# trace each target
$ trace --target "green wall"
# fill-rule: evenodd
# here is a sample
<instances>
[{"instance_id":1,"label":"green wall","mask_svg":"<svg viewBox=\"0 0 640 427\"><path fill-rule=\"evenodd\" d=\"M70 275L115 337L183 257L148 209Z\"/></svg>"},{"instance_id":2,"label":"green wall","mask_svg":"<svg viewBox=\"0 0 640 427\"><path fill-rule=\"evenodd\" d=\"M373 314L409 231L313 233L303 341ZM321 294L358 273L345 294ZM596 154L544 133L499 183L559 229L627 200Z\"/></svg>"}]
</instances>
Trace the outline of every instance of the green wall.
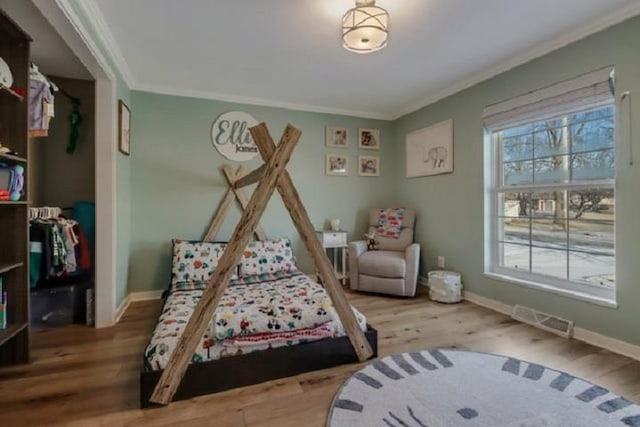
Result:
<instances>
[{"instance_id":1,"label":"green wall","mask_svg":"<svg viewBox=\"0 0 640 427\"><path fill-rule=\"evenodd\" d=\"M212 147L210 133L211 124L220 113L237 110L247 112L267 124L274 140L278 141L288 121L303 131L302 137L292 156L288 169L306 206L312 222L317 229L323 228L327 219L336 217L341 219L343 229L349 231L350 240L364 232L367 212L370 207L394 199L393 183L397 174L390 122L255 106L233 104L224 102L183 97L160 95L133 91L131 97L133 119L132 130L131 180L132 221L129 273L129 292L163 289L169 284L172 238L199 239L207 228L227 188L221 169L223 163L238 164L227 160ZM312 272L312 266L278 194L272 198L261 222L269 237L288 236L294 241L294 251L303 270ZM324 176L325 154L329 152L349 154L349 177ZM325 147L324 134L326 125L348 127L350 140L348 149L330 149ZM381 132L381 151L358 150L356 140L357 127L379 128ZM381 155L381 177L358 177L356 166L358 154ZM220 240L228 240L240 217L240 210L234 205L219 235ZM242 164L252 169L261 164L258 158Z\"/></svg>"},{"instance_id":2,"label":"green wall","mask_svg":"<svg viewBox=\"0 0 640 427\"><path fill-rule=\"evenodd\" d=\"M422 271L435 268L438 255L446 256L447 268L462 272L465 288L480 295L510 304L521 304L574 320L577 326L640 345L640 265L637 248L640 241L640 229L637 222L640 209L640 149L635 150L635 166L629 166L628 127L622 128L625 139L618 138L616 200L617 309L607 308L565 297L493 280L483 276L484 250L483 136L482 111L484 106L612 64L615 68L618 95L628 89L637 99L640 94L640 16L627 21L539 58L394 121L395 142L400 154L396 159L396 182L400 200L412 202L418 211L417 238L423 245ZM454 119L454 174L408 179L404 177L404 140L406 133L450 118ZM640 130L640 107L633 111L632 123L635 130ZM628 120L627 105L621 110L625 124ZM640 131L635 131L636 148Z\"/></svg>"},{"instance_id":3,"label":"green wall","mask_svg":"<svg viewBox=\"0 0 640 427\"><path fill-rule=\"evenodd\" d=\"M290 122L303 130L303 137L292 158L289 169L308 209L312 222L319 229L328 218L339 217L351 240L359 238L365 227L366 210L371 206L404 204L418 209L416 239L423 244L421 274L435 267L438 254L446 257L448 268L462 272L466 289L480 295L510 304L522 304L574 320L577 326L640 345L640 286L636 279L640 274L640 265L637 261L636 242L640 241L640 229L634 221L640 205L640 195L634 187L640 180L639 166L628 166L629 140L618 140L616 228L618 309L608 308L487 278L483 275L484 247L483 141L482 112L484 106L612 64L616 67L618 94L626 90L640 94L640 17L636 17L504 73L392 122L235 104L209 100L160 95L133 91L130 98L133 114L132 157L118 157L118 302L123 296L123 275L128 271L128 293L166 288L170 275L170 238L198 239L205 230L226 189L220 166L228 162L212 148L209 136L211 123L221 113L234 110L246 111L268 125L274 139L278 139L286 123ZM450 118L454 119L455 169L454 174L406 179L404 141L406 133ZM350 176L346 178L324 176L324 155L331 150L324 146L325 125L348 127L350 132ZM355 166L358 154L372 154L356 148L355 135L358 127L378 127L382 133L382 177L362 178L357 176ZM262 224L270 236L293 236L296 253L304 271L313 270L277 194L266 211ZM220 239L228 239L239 218L239 211L235 206L220 234ZM640 128L639 108L634 111L632 122L636 129ZM251 168L261 164L257 159L244 164ZM128 100L128 92L118 94Z\"/></svg>"}]
</instances>

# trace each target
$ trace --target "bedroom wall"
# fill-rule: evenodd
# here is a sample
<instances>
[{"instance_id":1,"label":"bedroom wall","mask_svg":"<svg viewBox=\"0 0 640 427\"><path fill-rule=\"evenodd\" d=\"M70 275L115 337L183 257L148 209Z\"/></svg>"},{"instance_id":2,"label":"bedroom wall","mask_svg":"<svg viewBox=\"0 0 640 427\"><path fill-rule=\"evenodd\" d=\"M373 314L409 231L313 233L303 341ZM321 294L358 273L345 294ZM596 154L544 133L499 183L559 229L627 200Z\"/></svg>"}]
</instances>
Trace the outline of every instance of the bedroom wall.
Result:
<instances>
[{"instance_id":1,"label":"bedroom wall","mask_svg":"<svg viewBox=\"0 0 640 427\"><path fill-rule=\"evenodd\" d=\"M207 228L227 188L221 169L222 164L240 165L226 159L213 148L210 137L211 123L222 113L236 110L248 112L259 121L265 121L273 137L277 142L288 121L304 132L287 168L306 206L312 222L317 229L321 229L329 218L339 217L350 239L358 238L365 230L366 211L371 207L394 199L393 185L396 174L395 152L392 145L391 122L238 104L133 91L131 97L132 117L131 192L132 212L129 281L129 292L165 289L170 281L171 238L199 239ZM270 237L289 236L293 241L295 254L303 271L313 272L312 264L302 245L280 198L276 192L260 222ZM347 152L349 157L349 177L325 176L325 154L329 152ZM357 150L356 135L358 127L380 128L381 134L381 151ZM381 155L381 177L358 177L356 166L358 154ZM347 127L349 131L349 149L330 149L325 146L325 129L326 125ZM234 205L218 236L220 240L228 240L240 217L240 210ZM242 164L252 169L261 164L259 157Z\"/></svg>"},{"instance_id":2,"label":"bedroom wall","mask_svg":"<svg viewBox=\"0 0 640 427\"><path fill-rule=\"evenodd\" d=\"M618 308L612 309L515 285L496 281L483 276L484 219L483 214L483 141L482 112L484 106L612 64L615 68L618 94L629 89L637 104L640 99L640 17L635 17L472 87L399 119L394 123L395 139L399 152L396 167L398 173L395 183L399 190L401 200L414 200L418 211L417 238L424 245L422 273L435 268L438 254L446 257L447 268L462 272L465 289L480 295L510 304L521 304L574 320L578 326L635 344L640 344L640 325L637 314L640 310L640 266L637 255L640 229L637 224L637 213L640 209L640 193L637 189L640 178L640 150L635 150L635 166L629 166L629 139L617 139L616 236ZM455 170L453 174L409 179L404 177L404 140L406 133L450 118L454 119L454 136ZM640 130L640 108L635 108L631 122L634 128ZM634 144L638 143L640 132L636 131ZM622 135L629 135L626 127Z\"/></svg>"}]
</instances>

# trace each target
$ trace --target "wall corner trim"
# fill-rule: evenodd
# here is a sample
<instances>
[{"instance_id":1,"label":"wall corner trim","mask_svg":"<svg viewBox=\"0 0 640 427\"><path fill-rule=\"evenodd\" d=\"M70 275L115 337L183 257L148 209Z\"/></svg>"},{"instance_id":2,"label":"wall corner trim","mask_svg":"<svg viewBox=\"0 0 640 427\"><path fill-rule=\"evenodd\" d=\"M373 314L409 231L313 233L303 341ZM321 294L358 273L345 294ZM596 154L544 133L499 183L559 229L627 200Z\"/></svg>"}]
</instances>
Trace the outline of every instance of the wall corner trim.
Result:
<instances>
[{"instance_id":1,"label":"wall corner trim","mask_svg":"<svg viewBox=\"0 0 640 427\"><path fill-rule=\"evenodd\" d=\"M573 338L580 341L620 354L631 358L640 361L640 346L610 337L579 327L575 327ZM474 304L511 316L513 306L490 298L485 297L469 291L463 291L464 299Z\"/></svg>"},{"instance_id":2,"label":"wall corner trim","mask_svg":"<svg viewBox=\"0 0 640 427\"><path fill-rule=\"evenodd\" d=\"M117 308L114 322L114 326L117 322L118 324L121 318L128 308L131 302L131 296L129 293L123 300Z\"/></svg>"}]
</instances>

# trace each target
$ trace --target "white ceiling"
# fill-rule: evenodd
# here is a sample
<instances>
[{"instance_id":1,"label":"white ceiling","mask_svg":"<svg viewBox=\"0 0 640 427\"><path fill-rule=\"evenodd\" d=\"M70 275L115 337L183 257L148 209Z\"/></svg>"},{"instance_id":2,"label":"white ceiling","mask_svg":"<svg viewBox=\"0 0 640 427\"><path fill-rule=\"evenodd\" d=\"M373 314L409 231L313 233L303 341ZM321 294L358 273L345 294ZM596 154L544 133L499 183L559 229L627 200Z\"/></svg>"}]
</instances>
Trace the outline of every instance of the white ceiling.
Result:
<instances>
[{"instance_id":1,"label":"white ceiling","mask_svg":"<svg viewBox=\"0 0 640 427\"><path fill-rule=\"evenodd\" d=\"M342 113L379 118L393 118L621 20L640 12L640 0L377 0L390 14L390 42L384 50L368 55L358 55L342 49L340 39L341 16L355 2L347 0L82 0L91 18L132 87L136 89L257 104L282 106L306 110Z\"/></svg>"},{"instance_id":2,"label":"white ceiling","mask_svg":"<svg viewBox=\"0 0 640 427\"><path fill-rule=\"evenodd\" d=\"M31 59L39 67L40 71L47 75L80 79L93 79L90 74L71 50L38 9L31 1L18 0L0 0L0 6L33 40L30 47Z\"/></svg>"}]
</instances>

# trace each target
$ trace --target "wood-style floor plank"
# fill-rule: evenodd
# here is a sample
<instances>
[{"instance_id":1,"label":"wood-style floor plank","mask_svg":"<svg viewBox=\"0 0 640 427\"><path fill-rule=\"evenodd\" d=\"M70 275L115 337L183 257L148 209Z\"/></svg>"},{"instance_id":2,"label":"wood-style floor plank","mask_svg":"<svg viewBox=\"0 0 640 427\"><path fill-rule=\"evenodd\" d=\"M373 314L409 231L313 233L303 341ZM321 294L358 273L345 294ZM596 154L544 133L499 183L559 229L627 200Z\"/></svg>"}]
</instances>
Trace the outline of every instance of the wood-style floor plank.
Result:
<instances>
[{"instance_id":1,"label":"wood-style floor plank","mask_svg":"<svg viewBox=\"0 0 640 427\"><path fill-rule=\"evenodd\" d=\"M159 313L160 301L133 303L117 326L98 330L77 325L34 332L32 338L32 364L0 369L0 425L15 426L193 426L213 425L225 427L274 426L324 426L333 395L348 377L366 364L351 364L174 403L167 408L139 410L138 376L142 365L142 354ZM467 302L451 305L433 303L427 300L424 290L420 289L417 298L407 299L348 292L351 303L364 313L379 332L379 352L381 356L411 350L438 347L449 347L509 355L570 373L595 382L640 403L640 362L575 340L568 340L515 321L506 316Z\"/></svg>"}]
</instances>

